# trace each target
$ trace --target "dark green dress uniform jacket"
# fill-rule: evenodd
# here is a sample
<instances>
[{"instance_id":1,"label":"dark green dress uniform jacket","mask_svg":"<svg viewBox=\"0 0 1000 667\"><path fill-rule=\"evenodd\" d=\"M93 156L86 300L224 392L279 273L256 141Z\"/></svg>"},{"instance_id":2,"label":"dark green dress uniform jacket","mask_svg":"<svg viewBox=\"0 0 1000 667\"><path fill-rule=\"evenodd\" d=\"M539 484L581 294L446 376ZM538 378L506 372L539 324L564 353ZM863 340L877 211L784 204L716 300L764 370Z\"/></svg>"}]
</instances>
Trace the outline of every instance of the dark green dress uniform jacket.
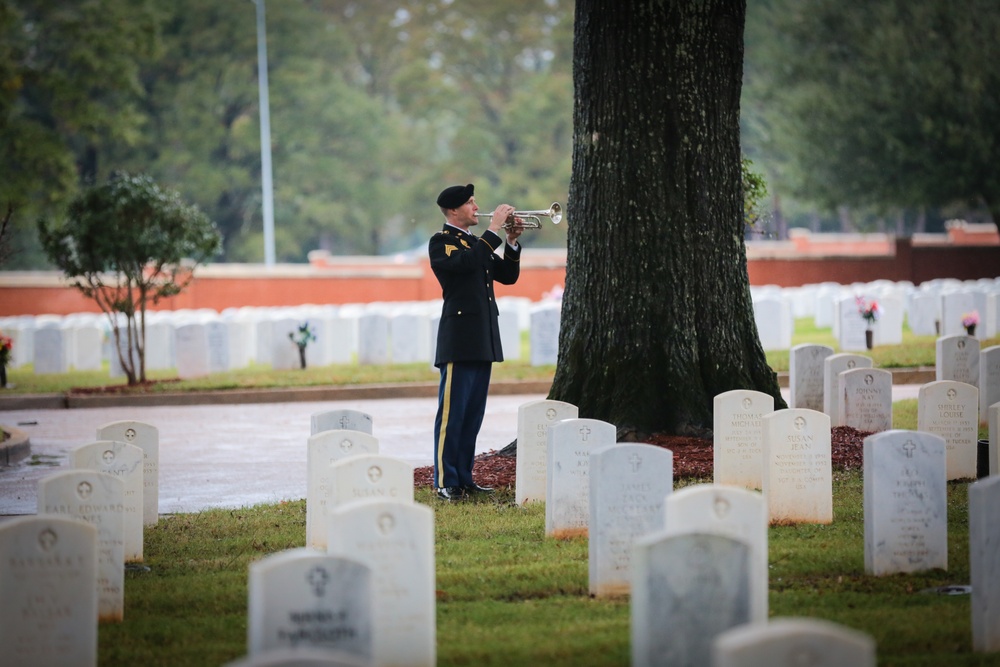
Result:
<instances>
[{"instance_id":1,"label":"dark green dress uniform jacket","mask_svg":"<svg viewBox=\"0 0 1000 667\"><path fill-rule=\"evenodd\" d=\"M431 267L441 286L444 301L437 339L435 366L441 366L450 362L479 361L498 362L503 360L498 321L499 312L495 300L493 285L494 280L504 284L513 284L519 276L520 245L516 250L505 244L502 238L488 229L479 238L448 224L429 241L429 252ZM493 252L504 244L504 253L502 259Z\"/></svg>"}]
</instances>

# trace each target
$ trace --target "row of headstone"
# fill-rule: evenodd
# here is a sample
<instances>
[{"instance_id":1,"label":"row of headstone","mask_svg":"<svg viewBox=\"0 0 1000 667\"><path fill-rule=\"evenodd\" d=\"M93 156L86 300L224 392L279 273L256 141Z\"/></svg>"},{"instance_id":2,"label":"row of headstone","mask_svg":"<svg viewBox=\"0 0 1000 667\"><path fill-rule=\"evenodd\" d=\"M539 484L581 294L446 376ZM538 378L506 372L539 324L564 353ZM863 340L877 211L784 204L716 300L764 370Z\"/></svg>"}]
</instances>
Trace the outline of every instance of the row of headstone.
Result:
<instances>
[{"instance_id":1,"label":"row of headstone","mask_svg":"<svg viewBox=\"0 0 1000 667\"><path fill-rule=\"evenodd\" d=\"M850 426L864 431L875 432L892 428L891 395L892 376L885 371L873 369L871 357L848 353L835 353L830 346L801 343L791 349L789 359L789 406L823 411L830 416L833 426ZM1000 400L1000 345L980 350L979 341L966 335L940 337L936 342L935 373L936 381L957 381L979 388L978 414L981 423L985 423L989 406ZM857 369L872 369L868 373Z\"/></svg>"},{"instance_id":2,"label":"row of headstone","mask_svg":"<svg viewBox=\"0 0 1000 667\"><path fill-rule=\"evenodd\" d=\"M436 301L269 308L228 309L219 314L210 309L148 312L146 322L145 368L149 370L176 368L181 378L194 378L217 372L245 368L254 362L278 369L299 368L299 327L306 326L313 337L305 347L305 363L311 367L341 364L431 363L433 357L441 303ZM112 376L123 374L113 332L118 329L121 350L127 350L127 333L120 317L112 327L106 316L88 313L62 317L51 315L0 318L0 330L14 339L12 369L32 362L36 373L63 373L72 370L100 370L103 360L109 360ZM522 359L521 332L529 331L532 365L555 365L558 352L560 302L551 300L534 303L522 297L502 297L497 300L505 359ZM138 368L137 358L129 361Z\"/></svg>"}]
</instances>

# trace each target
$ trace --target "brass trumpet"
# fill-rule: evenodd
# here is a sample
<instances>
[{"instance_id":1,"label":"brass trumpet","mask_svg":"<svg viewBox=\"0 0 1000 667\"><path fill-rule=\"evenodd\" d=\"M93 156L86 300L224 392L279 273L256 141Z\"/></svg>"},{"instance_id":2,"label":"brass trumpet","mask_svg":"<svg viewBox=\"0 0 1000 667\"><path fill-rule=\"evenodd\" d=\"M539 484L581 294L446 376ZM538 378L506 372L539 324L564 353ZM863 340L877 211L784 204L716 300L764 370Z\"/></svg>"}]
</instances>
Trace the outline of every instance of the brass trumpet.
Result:
<instances>
[{"instance_id":1,"label":"brass trumpet","mask_svg":"<svg viewBox=\"0 0 1000 667\"><path fill-rule=\"evenodd\" d=\"M553 202L547 210L514 211L503 224L503 229L509 229L516 224L515 218L522 218L522 227L526 229L541 228L541 217L548 217L553 224L559 224L562 218L562 206L557 202ZM475 213L476 217L492 218L492 213Z\"/></svg>"}]
</instances>

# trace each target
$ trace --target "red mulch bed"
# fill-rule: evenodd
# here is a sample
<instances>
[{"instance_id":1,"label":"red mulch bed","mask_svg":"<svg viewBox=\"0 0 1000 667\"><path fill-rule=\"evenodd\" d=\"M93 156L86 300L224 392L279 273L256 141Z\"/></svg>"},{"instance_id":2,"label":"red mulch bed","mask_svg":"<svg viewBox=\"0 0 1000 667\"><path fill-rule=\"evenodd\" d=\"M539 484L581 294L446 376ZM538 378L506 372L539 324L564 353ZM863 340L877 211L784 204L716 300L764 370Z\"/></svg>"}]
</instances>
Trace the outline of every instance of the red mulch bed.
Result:
<instances>
[{"instance_id":1,"label":"red mulch bed","mask_svg":"<svg viewBox=\"0 0 1000 667\"><path fill-rule=\"evenodd\" d=\"M713 454L712 441L699 438L664 435L656 435L645 442L670 449L673 453L674 479L711 477L713 469ZM514 489L516 462L514 457L500 456L495 451L476 456L474 467L474 477L478 484L499 489ZM832 463L834 469L843 470L861 469L863 457L863 439L871 434L848 427L836 427L831 429ZM419 487L430 487L433 483L433 466L416 468L414 473L415 485Z\"/></svg>"}]
</instances>

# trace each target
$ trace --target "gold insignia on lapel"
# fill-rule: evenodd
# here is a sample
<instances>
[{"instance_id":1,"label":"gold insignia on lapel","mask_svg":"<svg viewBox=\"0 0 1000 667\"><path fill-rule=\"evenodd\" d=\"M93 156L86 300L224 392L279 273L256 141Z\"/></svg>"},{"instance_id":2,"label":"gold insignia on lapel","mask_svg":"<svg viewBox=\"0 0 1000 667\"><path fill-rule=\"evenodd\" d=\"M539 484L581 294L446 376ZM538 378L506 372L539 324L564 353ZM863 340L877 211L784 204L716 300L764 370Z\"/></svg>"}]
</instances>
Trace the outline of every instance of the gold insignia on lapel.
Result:
<instances>
[{"instance_id":1,"label":"gold insignia on lapel","mask_svg":"<svg viewBox=\"0 0 1000 667\"><path fill-rule=\"evenodd\" d=\"M459 249L455 246L446 243L445 248L446 256L448 257L455 251Z\"/></svg>"},{"instance_id":2,"label":"gold insignia on lapel","mask_svg":"<svg viewBox=\"0 0 1000 667\"><path fill-rule=\"evenodd\" d=\"M465 247L467 248L471 248L470 247L467 241L463 238L464 239L460 239L461 244Z\"/></svg>"}]
</instances>

